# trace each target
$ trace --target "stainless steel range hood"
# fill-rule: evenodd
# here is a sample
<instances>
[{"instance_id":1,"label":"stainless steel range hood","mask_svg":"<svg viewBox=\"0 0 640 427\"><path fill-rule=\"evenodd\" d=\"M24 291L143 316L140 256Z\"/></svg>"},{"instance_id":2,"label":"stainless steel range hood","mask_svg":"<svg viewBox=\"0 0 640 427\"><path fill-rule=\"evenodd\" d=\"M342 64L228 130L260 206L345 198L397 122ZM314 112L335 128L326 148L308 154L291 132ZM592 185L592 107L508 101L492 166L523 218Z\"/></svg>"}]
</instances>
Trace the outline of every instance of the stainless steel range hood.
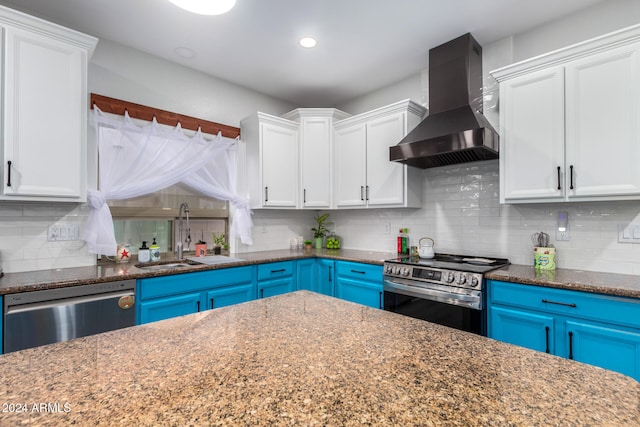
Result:
<instances>
[{"instance_id":1,"label":"stainless steel range hood","mask_svg":"<svg viewBox=\"0 0 640 427\"><path fill-rule=\"evenodd\" d=\"M471 35L468 33L429 51L429 115L396 145L390 148L390 160L416 167L426 168L482 160L494 159L498 157L499 136L488 121L482 114L482 48Z\"/></svg>"}]
</instances>

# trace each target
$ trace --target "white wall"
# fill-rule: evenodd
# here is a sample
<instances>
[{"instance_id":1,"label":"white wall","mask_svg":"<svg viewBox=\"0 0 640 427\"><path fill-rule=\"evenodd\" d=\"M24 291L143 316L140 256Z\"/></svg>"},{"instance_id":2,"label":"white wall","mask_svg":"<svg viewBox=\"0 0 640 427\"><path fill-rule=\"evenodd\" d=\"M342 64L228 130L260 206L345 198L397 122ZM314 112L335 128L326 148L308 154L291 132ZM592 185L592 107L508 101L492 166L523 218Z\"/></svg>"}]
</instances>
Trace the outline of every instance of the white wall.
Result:
<instances>
[{"instance_id":1,"label":"white wall","mask_svg":"<svg viewBox=\"0 0 640 427\"><path fill-rule=\"evenodd\" d=\"M274 114L282 114L296 107L292 105L206 75L124 46L101 39L90 62L88 84L90 92L201 118L233 126L239 126L240 120L258 110ZM0 265L6 273L46 269L95 265L96 256L88 254L82 241L62 242L47 242L47 230L50 225L62 223L78 224L81 229L89 212L86 206L75 204L17 203L0 202ZM89 185L95 187L96 179L95 164L89 164L92 170ZM95 156L95 142L91 132L89 151Z\"/></svg>"}]
</instances>

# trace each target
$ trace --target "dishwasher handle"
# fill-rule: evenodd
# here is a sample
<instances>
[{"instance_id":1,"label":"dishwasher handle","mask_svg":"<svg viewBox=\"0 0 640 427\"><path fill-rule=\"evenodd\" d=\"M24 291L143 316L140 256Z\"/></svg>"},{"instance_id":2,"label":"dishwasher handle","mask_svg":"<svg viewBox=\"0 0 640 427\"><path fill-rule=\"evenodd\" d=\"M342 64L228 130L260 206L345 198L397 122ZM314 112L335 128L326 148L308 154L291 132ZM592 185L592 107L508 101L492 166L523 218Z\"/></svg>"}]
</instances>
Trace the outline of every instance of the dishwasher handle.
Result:
<instances>
[{"instance_id":1,"label":"dishwasher handle","mask_svg":"<svg viewBox=\"0 0 640 427\"><path fill-rule=\"evenodd\" d=\"M6 307L5 314L6 315L38 310L46 309L63 305L74 305L110 299L118 299L118 304L121 309L129 309L133 307L135 303L135 292L130 290L123 291L97 294L64 299L60 299L48 301L37 302L18 305L11 305Z\"/></svg>"}]
</instances>

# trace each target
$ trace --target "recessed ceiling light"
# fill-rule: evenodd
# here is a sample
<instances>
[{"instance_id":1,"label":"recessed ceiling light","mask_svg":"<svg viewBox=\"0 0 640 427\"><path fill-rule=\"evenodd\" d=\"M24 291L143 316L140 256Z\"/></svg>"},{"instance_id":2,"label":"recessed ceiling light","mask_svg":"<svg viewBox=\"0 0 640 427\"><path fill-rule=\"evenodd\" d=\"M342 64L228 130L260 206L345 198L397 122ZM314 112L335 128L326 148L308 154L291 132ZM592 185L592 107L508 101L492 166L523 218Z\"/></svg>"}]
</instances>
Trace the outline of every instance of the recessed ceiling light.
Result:
<instances>
[{"instance_id":1,"label":"recessed ceiling light","mask_svg":"<svg viewBox=\"0 0 640 427\"><path fill-rule=\"evenodd\" d=\"M168 0L177 6L193 13L205 15L218 15L226 13L234 7L236 0Z\"/></svg>"},{"instance_id":2,"label":"recessed ceiling light","mask_svg":"<svg viewBox=\"0 0 640 427\"><path fill-rule=\"evenodd\" d=\"M299 42L302 47L308 48L312 48L316 46L317 45L317 41L312 37L302 37Z\"/></svg>"}]
</instances>

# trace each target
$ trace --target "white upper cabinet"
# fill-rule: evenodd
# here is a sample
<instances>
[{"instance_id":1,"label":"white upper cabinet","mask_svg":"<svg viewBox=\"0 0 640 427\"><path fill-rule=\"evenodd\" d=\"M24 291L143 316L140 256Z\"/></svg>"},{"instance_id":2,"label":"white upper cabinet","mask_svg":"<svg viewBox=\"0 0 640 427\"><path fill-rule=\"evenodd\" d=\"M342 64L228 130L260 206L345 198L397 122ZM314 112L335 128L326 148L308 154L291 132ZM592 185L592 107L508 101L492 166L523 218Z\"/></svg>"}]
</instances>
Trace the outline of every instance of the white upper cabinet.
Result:
<instances>
[{"instance_id":1,"label":"white upper cabinet","mask_svg":"<svg viewBox=\"0 0 640 427\"><path fill-rule=\"evenodd\" d=\"M506 81L500 88L501 103L500 118L502 124L500 155L501 175L501 195L507 200L547 198L561 199L564 195L562 176L564 169L564 146L565 142L564 121L564 67L555 67L550 69L539 71Z\"/></svg>"},{"instance_id":2,"label":"white upper cabinet","mask_svg":"<svg viewBox=\"0 0 640 427\"><path fill-rule=\"evenodd\" d=\"M299 132L297 123L277 117L262 113L258 113L241 121L241 135L246 144L246 183L252 208L298 208L298 158Z\"/></svg>"},{"instance_id":3,"label":"white upper cabinet","mask_svg":"<svg viewBox=\"0 0 640 427\"><path fill-rule=\"evenodd\" d=\"M640 42L617 48L569 63L566 68L566 164L569 169L569 184L568 197L576 200L592 196L640 195Z\"/></svg>"},{"instance_id":4,"label":"white upper cabinet","mask_svg":"<svg viewBox=\"0 0 640 427\"><path fill-rule=\"evenodd\" d=\"M0 22L4 62L1 70L3 95L2 104L2 156L3 185L0 200L86 202L87 164L86 135L87 109L87 62L96 44L96 39L5 8L0 7Z\"/></svg>"},{"instance_id":5,"label":"white upper cabinet","mask_svg":"<svg viewBox=\"0 0 640 427\"><path fill-rule=\"evenodd\" d=\"M332 151L333 125L334 121L346 118L348 114L336 109L326 108L302 108L291 111L282 117L294 121L300 124L300 191L299 198L302 208L315 209L327 209L332 207L333 193L332 167L333 168Z\"/></svg>"},{"instance_id":6,"label":"white upper cabinet","mask_svg":"<svg viewBox=\"0 0 640 427\"><path fill-rule=\"evenodd\" d=\"M500 149L501 189L501 203L640 199L640 125L640 26L635 26L491 72L500 83L502 136Z\"/></svg>"},{"instance_id":7,"label":"white upper cabinet","mask_svg":"<svg viewBox=\"0 0 640 427\"><path fill-rule=\"evenodd\" d=\"M417 207L421 205L422 182L422 170L389 161L389 147L395 145L411 130L419 123L426 110L422 107L410 101L402 101L385 107L340 121L335 125L334 138L334 183L337 208L370 207Z\"/></svg>"}]
</instances>

